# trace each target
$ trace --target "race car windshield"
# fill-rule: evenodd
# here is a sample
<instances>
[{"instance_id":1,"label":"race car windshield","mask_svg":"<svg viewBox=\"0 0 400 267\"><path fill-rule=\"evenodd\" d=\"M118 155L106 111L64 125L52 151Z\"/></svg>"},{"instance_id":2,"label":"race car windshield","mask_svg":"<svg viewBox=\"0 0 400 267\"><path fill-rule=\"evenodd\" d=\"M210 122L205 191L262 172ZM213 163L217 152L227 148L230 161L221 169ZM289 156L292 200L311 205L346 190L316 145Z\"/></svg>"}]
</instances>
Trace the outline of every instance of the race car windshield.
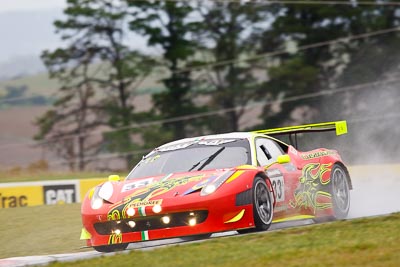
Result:
<instances>
[{"instance_id":1,"label":"race car windshield","mask_svg":"<svg viewBox=\"0 0 400 267\"><path fill-rule=\"evenodd\" d=\"M152 153L141 161L131 172L126 179L130 180L133 179L172 173L196 171L201 170L207 170L233 167L246 164L251 164L250 151L249 142L245 139L234 139L227 142L218 142L214 141L206 142L197 142L185 147L174 150L156 151Z\"/></svg>"}]
</instances>

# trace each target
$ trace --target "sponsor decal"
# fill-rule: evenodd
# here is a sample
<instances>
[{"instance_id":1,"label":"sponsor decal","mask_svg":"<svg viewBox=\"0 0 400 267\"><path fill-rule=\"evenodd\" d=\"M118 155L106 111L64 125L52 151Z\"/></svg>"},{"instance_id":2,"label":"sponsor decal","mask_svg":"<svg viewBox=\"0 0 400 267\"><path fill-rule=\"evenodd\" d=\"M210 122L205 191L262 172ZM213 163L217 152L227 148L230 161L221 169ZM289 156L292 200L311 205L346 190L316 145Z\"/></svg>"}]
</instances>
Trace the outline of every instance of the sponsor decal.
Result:
<instances>
[{"instance_id":1,"label":"sponsor decal","mask_svg":"<svg viewBox=\"0 0 400 267\"><path fill-rule=\"evenodd\" d=\"M27 200L28 199L26 195L20 195L16 196L12 195L8 196L9 195L2 195L0 192L0 207L3 208L7 208L24 207L28 205Z\"/></svg>"},{"instance_id":2,"label":"sponsor decal","mask_svg":"<svg viewBox=\"0 0 400 267\"><path fill-rule=\"evenodd\" d=\"M49 205L60 204L73 203L77 202L76 197L76 189L75 184L68 184L66 185L55 185L43 186L43 192L44 196L45 204Z\"/></svg>"},{"instance_id":3,"label":"sponsor decal","mask_svg":"<svg viewBox=\"0 0 400 267\"><path fill-rule=\"evenodd\" d=\"M150 206L161 205L163 200L161 199L159 200L147 200L135 202L130 204L129 207L137 208L142 207Z\"/></svg>"},{"instance_id":4,"label":"sponsor decal","mask_svg":"<svg viewBox=\"0 0 400 267\"><path fill-rule=\"evenodd\" d=\"M122 243L122 233L116 234L118 233L114 233L110 235L108 242L108 244L118 244Z\"/></svg>"},{"instance_id":5,"label":"sponsor decal","mask_svg":"<svg viewBox=\"0 0 400 267\"><path fill-rule=\"evenodd\" d=\"M181 149L186 148L194 144L196 142L185 142L187 143L174 144L161 147L156 149L156 151L160 151L163 152L177 150Z\"/></svg>"},{"instance_id":6,"label":"sponsor decal","mask_svg":"<svg viewBox=\"0 0 400 267\"><path fill-rule=\"evenodd\" d=\"M203 145L214 146L228 143L233 142L238 140L236 139L210 139L206 140L202 140L198 142L198 144Z\"/></svg>"},{"instance_id":7,"label":"sponsor decal","mask_svg":"<svg viewBox=\"0 0 400 267\"><path fill-rule=\"evenodd\" d=\"M153 182L153 178L148 178L143 180L137 181L127 184L124 185L121 191L121 192L125 192L128 191L142 187L144 187L148 185Z\"/></svg>"},{"instance_id":8,"label":"sponsor decal","mask_svg":"<svg viewBox=\"0 0 400 267\"><path fill-rule=\"evenodd\" d=\"M188 183L198 181L204 178L204 174L199 175L182 177L165 180L161 180L157 182L150 184L146 187L140 188L132 194L127 197L121 202L114 204L111 208L108 214L109 220L114 218L114 216L110 216L113 212L118 211L124 219L129 217L126 213L129 207L137 205L140 207L143 207L143 205L139 205L136 203L149 203L150 199L166 193L167 192L181 185L184 185ZM160 201L159 199L154 201Z\"/></svg>"},{"instance_id":9,"label":"sponsor decal","mask_svg":"<svg viewBox=\"0 0 400 267\"><path fill-rule=\"evenodd\" d=\"M108 213L107 218L109 220L120 220L121 218L120 211L118 210L113 210L113 211Z\"/></svg>"},{"instance_id":10,"label":"sponsor decal","mask_svg":"<svg viewBox=\"0 0 400 267\"><path fill-rule=\"evenodd\" d=\"M277 169L270 169L268 170L267 171L267 175L269 178L271 182L275 196L276 200L276 202L283 202L285 199L285 188L284 179L283 175L281 171Z\"/></svg>"},{"instance_id":11,"label":"sponsor decal","mask_svg":"<svg viewBox=\"0 0 400 267\"><path fill-rule=\"evenodd\" d=\"M279 176L279 177L270 178L274 192L275 192L276 202L283 202L285 199L285 191L284 180L283 176Z\"/></svg>"},{"instance_id":12,"label":"sponsor decal","mask_svg":"<svg viewBox=\"0 0 400 267\"><path fill-rule=\"evenodd\" d=\"M14 187L0 187L0 208L13 208L30 206L43 205L43 199L42 186L18 186Z\"/></svg>"},{"instance_id":13,"label":"sponsor decal","mask_svg":"<svg viewBox=\"0 0 400 267\"><path fill-rule=\"evenodd\" d=\"M198 139L187 142L176 144L167 145L156 149L156 151L163 151L161 152L176 150L183 149L195 144L211 146L216 146L236 141L239 139Z\"/></svg>"},{"instance_id":14,"label":"sponsor decal","mask_svg":"<svg viewBox=\"0 0 400 267\"><path fill-rule=\"evenodd\" d=\"M321 186L328 184L330 181L331 164L310 163L303 168L302 174L299 180L300 184L298 188L295 191L294 195L294 199L290 200L290 206L294 208L311 208L315 214L317 209L324 209L331 208L331 193L321 190Z\"/></svg>"},{"instance_id":15,"label":"sponsor decal","mask_svg":"<svg viewBox=\"0 0 400 267\"><path fill-rule=\"evenodd\" d=\"M313 152L305 154L301 154L301 158L305 160L308 160L322 157L330 155L337 155L337 153L332 151L320 151L316 152Z\"/></svg>"}]
</instances>

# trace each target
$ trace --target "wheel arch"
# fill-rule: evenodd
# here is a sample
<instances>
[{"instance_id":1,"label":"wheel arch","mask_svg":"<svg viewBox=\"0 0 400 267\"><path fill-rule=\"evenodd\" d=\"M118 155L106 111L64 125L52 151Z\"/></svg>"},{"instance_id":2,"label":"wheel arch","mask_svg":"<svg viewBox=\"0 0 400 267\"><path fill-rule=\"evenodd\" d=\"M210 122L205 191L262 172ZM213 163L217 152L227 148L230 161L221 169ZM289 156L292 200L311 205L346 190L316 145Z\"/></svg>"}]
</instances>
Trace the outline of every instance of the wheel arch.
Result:
<instances>
[{"instance_id":1,"label":"wheel arch","mask_svg":"<svg viewBox=\"0 0 400 267\"><path fill-rule=\"evenodd\" d=\"M270 192L272 193L273 199L273 207L275 207L276 203L276 197L274 189L273 191L272 183L270 179L265 172L257 172L254 177L253 180L258 176L264 179L266 183L269 188Z\"/></svg>"}]
</instances>

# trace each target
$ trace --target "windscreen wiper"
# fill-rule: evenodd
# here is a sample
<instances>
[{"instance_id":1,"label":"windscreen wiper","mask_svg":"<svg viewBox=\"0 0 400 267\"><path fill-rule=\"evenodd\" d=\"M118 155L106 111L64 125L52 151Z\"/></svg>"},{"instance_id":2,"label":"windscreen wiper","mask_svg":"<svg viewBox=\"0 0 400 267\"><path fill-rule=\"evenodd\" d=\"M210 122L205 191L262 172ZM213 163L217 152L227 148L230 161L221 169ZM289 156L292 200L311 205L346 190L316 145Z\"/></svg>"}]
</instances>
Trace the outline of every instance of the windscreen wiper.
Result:
<instances>
[{"instance_id":1,"label":"windscreen wiper","mask_svg":"<svg viewBox=\"0 0 400 267\"><path fill-rule=\"evenodd\" d=\"M195 164L188 170L189 172L191 171L199 165L202 161L206 159L206 161L196 170L201 170L216 158L226 147L222 147L219 149L214 153L208 157L205 158L201 160Z\"/></svg>"}]
</instances>

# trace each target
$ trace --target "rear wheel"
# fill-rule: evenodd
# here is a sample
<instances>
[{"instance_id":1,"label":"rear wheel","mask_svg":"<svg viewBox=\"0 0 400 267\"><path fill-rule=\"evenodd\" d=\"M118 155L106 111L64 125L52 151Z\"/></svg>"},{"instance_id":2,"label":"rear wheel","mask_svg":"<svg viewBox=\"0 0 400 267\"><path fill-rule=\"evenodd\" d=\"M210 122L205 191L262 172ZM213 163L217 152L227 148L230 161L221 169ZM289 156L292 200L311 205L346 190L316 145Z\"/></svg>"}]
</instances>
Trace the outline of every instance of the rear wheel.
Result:
<instances>
[{"instance_id":1,"label":"rear wheel","mask_svg":"<svg viewBox=\"0 0 400 267\"><path fill-rule=\"evenodd\" d=\"M272 222L273 214L273 205L272 196L270 191L264 179L260 177L255 177L253 184L252 196L253 206L253 213L255 228L249 229L238 230L239 233L246 233L256 231L263 231L267 230L270 226Z\"/></svg>"},{"instance_id":2,"label":"rear wheel","mask_svg":"<svg viewBox=\"0 0 400 267\"><path fill-rule=\"evenodd\" d=\"M336 220L345 219L348 214L350 206L350 188L349 183L350 179L347 172L344 167L338 164L335 164L331 172L330 182L330 186L329 190L332 197L333 216L319 217L312 219L317 223L321 223Z\"/></svg>"},{"instance_id":3,"label":"rear wheel","mask_svg":"<svg viewBox=\"0 0 400 267\"><path fill-rule=\"evenodd\" d=\"M107 245L101 246L95 246L93 247L96 251L101 252L109 253L110 252L121 251L126 249L128 245L128 243L122 243L120 244Z\"/></svg>"},{"instance_id":4,"label":"rear wheel","mask_svg":"<svg viewBox=\"0 0 400 267\"><path fill-rule=\"evenodd\" d=\"M345 169L341 165L335 164L332 171L331 176L331 186L332 202L334 214L335 219L343 219L347 217L349 211L350 205L350 195L349 178L347 173Z\"/></svg>"}]
</instances>

